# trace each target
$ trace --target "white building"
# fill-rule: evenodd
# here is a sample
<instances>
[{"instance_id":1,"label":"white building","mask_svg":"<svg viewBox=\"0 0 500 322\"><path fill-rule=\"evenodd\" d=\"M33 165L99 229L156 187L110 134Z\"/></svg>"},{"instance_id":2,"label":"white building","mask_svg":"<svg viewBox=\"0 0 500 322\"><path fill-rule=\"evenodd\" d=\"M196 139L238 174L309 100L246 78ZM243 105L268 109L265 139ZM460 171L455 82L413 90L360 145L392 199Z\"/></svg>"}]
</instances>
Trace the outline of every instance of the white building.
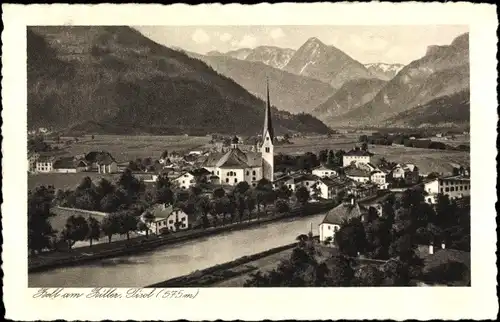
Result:
<instances>
[{"instance_id":1,"label":"white building","mask_svg":"<svg viewBox=\"0 0 500 322\"><path fill-rule=\"evenodd\" d=\"M206 170L210 171L211 175L219 177L220 184L232 185L236 185L240 182L246 181L250 186L255 187L260 180L264 178L273 183L274 176L274 131L272 123L271 108L269 98L269 87L267 90L267 102L265 114L263 134L262 138L263 140L260 153L256 152L244 152L238 147L238 143L234 141L230 150L224 153L218 152L209 154L203 164L203 166Z\"/></svg>"},{"instance_id":2,"label":"white building","mask_svg":"<svg viewBox=\"0 0 500 322\"><path fill-rule=\"evenodd\" d=\"M370 179L372 182L382 187L386 188L387 186L386 175L383 171L379 170L375 170L371 172Z\"/></svg>"},{"instance_id":3,"label":"white building","mask_svg":"<svg viewBox=\"0 0 500 322\"><path fill-rule=\"evenodd\" d=\"M188 189L196 184L196 179L194 175L192 173L188 172L185 172L180 175L173 180L181 189Z\"/></svg>"},{"instance_id":4,"label":"white building","mask_svg":"<svg viewBox=\"0 0 500 322\"><path fill-rule=\"evenodd\" d=\"M316 176L321 178L325 177L329 177L336 176L338 175L336 171L327 167L323 165L320 166L312 170L312 174Z\"/></svg>"},{"instance_id":5,"label":"white building","mask_svg":"<svg viewBox=\"0 0 500 322\"><path fill-rule=\"evenodd\" d=\"M295 174L293 175L286 175L280 178L276 179L273 183L273 189L277 189L282 186L287 186L290 191L294 192L300 187L304 187L310 192L312 192L314 187L318 181L319 177L309 174Z\"/></svg>"},{"instance_id":6,"label":"white building","mask_svg":"<svg viewBox=\"0 0 500 322\"><path fill-rule=\"evenodd\" d=\"M161 234L165 230L172 232L192 228L196 225L195 218L188 215L183 211L181 209L172 207L171 205L157 204L152 207L149 211L151 212L154 217L154 221L147 223L151 232L155 234ZM140 219L144 222L144 212Z\"/></svg>"},{"instance_id":7,"label":"white building","mask_svg":"<svg viewBox=\"0 0 500 322\"><path fill-rule=\"evenodd\" d=\"M52 156L40 156L36 161L36 172L45 173L52 172L53 170L53 165L56 159Z\"/></svg>"},{"instance_id":8,"label":"white building","mask_svg":"<svg viewBox=\"0 0 500 322\"><path fill-rule=\"evenodd\" d=\"M325 177L318 180L317 179L316 186L320 193L319 197L323 199L334 199L340 191L348 191L349 187L353 185L352 181L348 179L337 177L333 178Z\"/></svg>"},{"instance_id":9,"label":"white building","mask_svg":"<svg viewBox=\"0 0 500 322\"><path fill-rule=\"evenodd\" d=\"M343 166L346 167L352 164L364 163L366 164L371 163L371 158L373 154L367 151L362 150L358 147L357 147L353 149L344 154L343 159Z\"/></svg>"},{"instance_id":10,"label":"white building","mask_svg":"<svg viewBox=\"0 0 500 322\"><path fill-rule=\"evenodd\" d=\"M462 198L470 195L471 186L469 177L461 176L450 176L452 177L437 178L424 184L424 188L426 193L432 196L426 196L426 202L431 203L435 203L437 199L431 195L443 194L447 196L451 199Z\"/></svg>"}]
</instances>

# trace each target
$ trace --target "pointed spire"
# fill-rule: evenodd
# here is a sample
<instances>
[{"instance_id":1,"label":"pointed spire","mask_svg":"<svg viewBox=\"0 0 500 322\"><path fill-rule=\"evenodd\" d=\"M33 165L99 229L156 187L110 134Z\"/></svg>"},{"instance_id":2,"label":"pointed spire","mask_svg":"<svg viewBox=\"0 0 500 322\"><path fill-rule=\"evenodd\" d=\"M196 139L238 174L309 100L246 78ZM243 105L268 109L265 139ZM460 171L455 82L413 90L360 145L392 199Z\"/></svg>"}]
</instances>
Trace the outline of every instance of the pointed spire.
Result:
<instances>
[{"instance_id":1,"label":"pointed spire","mask_svg":"<svg viewBox=\"0 0 500 322\"><path fill-rule=\"evenodd\" d=\"M268 78L266 78L267 94L267 100L266 105L265 116L263 134L263 141L268 132L271 139L271 143L274 139L274 132L272 124L271 109L270 99L269 90L269 83Z\"/></svg>"}]
</instances>

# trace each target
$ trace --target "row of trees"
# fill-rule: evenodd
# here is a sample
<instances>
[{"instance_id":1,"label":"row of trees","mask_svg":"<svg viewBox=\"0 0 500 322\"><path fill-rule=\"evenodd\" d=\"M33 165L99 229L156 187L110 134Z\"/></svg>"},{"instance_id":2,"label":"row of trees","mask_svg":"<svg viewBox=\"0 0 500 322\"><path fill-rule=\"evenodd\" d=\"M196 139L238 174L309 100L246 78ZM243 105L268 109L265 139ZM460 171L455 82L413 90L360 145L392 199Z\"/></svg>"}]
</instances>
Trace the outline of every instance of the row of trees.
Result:
<instances>
[{"instance_id":1,"label":"row of trees","mask_svg":"<svg viewBox=\"0 0 500 322\"><path fill-rule=\"evenodd\" d=\"M320 151L317 155L311 152L307 152L301 155L294 156L292 155L279 154L275 156L275 165L276 171L283 172L305 170L309 171L313 168L323 164L330 167L341 167L343 163L343 156L346 152L343 150L339 150L335 151L326 149Z\"/></svg>"},{"instance_id":2,"label":"row of trees","mask_svg":"<svg viewBox=\"0 0 500 322\"><path fill-rule=\"evenodd\" d=\"M114 234L125 235L129 238L129 233L139 230L144 231L148 234L148 225L155 218L149 210L154 204L170 204L183 210L202 227L219 226L233 223L237 220L243 221L245 216L248 220L259 219L261 214L270 210L274 213L281 214L286 213L290 210L292 202L305 205L310 198L309 191L304 187L297 189L294 195L285 185L274 191L271 183L263 178L254 189L245 182L241 182L230 192L218 187L210 193L204 192L204 184L200 183L187 190L181 190L171 183L166 175L160 176L153 189L146 189L144 183L133 176L130 170L126 170L114 184L103 178L96 186L87 176L74 191L68 190L55 193L53 187L41 187L29 192L28 208L30 239L29 248L36 252L53 247L54 237L56 242L63 240L71 247L76 241L95 240L98 231L108 237L110 243ZM109 213L101 223L79 216L68 218L64 231L59 232L52 230L49 219L54 215L49 211L54 205Z\"/></svg>"},{"instance_id":3,"label":"row of trees","mask_svg":"<svg viewBox=\"0 0 500 322\"><path fill-rule=\"evenodd\" d=\"M410 285L412 280L421 279L442 282L452 279L465 279L467 269L463 263L454 262L441 265L423 276L423 260L417 255L416 248L418 244L445 243L447 247L466 251L470 251L470 209L460 207L445 196L440 195L435 209L424 202L421 191L409 190L403 194L401 199L390 198L383 204L383 214L380 218L372 208L362 222L359 218L344 221L335 236L335 241L339 254L324 261L320 261L313 238L302 235L298 237L299 243L290 258L280 263L277 268L267 273L258 272L250 277L245 286L375 286L383 285L404 286ZM359 255L374 259L384 260L385 264L360 264Z\"/></svg>"},{"instance_id":4,"label":"row of trees","mask_svg":"<svg viewBox=\"0 0 500 322\"><path fill-rule=\"evenodd\" d=\"M401 261L397 259L390 260L381 267L374 264L367 264L359 265L354 259L342 254L337 254L323 260L317 245L310 236L302 235L298 237L299 242L297 247L293 250L290 258L283 261L274 269L266 273L259 271L251 275L244 285L246 287L336 287L359 286L402 285L407 285L409 281L406 276L405 268Z\"/></svg>"}]
</instances>

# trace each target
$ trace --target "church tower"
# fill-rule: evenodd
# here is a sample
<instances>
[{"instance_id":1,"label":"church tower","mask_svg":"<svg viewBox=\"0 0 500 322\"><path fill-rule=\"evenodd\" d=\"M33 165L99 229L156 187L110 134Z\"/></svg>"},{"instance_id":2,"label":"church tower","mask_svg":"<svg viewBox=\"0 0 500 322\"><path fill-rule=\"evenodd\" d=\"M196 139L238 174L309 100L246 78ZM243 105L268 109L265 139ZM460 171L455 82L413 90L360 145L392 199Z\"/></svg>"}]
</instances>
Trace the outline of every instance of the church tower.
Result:
<instances>
[{"instance_id":1,"label":"church tower","mask_svg":"<svg viewBox=\"0 0 500 322\"><path fill-rule=\"evenodd\" d=\"M262 158L262 177L272 182L274 179L273 174L274 176L274 130L272 125L271 108L270 100L269 95L269 85L267 81L267 99L265 113L264 126L263 130L261 150Z\"/></svg>"}]
</instances>

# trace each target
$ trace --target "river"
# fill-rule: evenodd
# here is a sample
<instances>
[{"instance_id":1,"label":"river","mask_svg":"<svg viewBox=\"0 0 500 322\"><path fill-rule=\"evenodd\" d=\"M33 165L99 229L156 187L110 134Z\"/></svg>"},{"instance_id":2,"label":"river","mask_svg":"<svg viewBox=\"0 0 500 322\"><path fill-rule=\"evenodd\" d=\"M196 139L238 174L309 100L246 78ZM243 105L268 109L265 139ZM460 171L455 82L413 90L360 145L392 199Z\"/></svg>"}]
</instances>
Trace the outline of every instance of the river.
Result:
<instances>
[{"instance_id":1,"label":"river","mask_svg":"<svg viewBox=\"0 0 500 322\"><path fill-rule=\"evenodd\" d=\"M135 255L105 259L78 266L67 267L29 274L28 279L28 287L142 287L209 267L236 259L240 257L258 253L272 248L289 244L295 241L297 235L309 233L312 225L313 234L318 234L318 226L324 217L324 213L303 218L298 218L275 222L243 230L223 233L177 244L164 246L147 252L142 252Z\"/></svg>"}]
</instances>

